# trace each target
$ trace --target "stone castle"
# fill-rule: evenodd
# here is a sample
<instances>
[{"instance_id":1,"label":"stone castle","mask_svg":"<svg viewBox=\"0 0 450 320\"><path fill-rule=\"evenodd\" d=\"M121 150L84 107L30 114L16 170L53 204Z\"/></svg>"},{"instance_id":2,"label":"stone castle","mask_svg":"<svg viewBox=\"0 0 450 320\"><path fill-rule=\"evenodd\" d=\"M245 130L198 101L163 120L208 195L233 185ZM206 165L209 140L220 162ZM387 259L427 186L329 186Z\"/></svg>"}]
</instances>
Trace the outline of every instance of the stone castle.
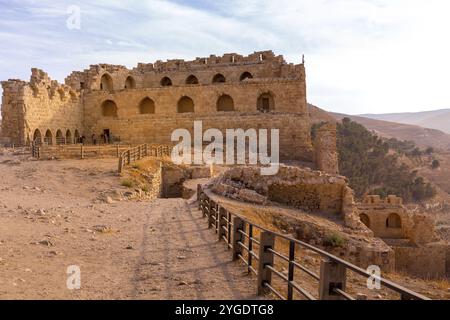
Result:
<instances>
[{"instance_id":1,"label":"stone castle","mask_svg":"<svg viewBox=\"0 0 450 320\"><path fill-rule=\"evenodd\" d=\"M51 145L76 143L82 135L89 141L94 133L96 136L107 135L112 142L117 141L130 144L153 143L169 143L173 129L183 128L193 131L193 120L203 121L203 129L214 128L222 130L229 128L280 129L280 159L326 162L335 160L333 156L321 156L321 147L329 149L330 145L326 140L335 139L331 128L322 131L315 151L312 145L306 95L306 79L304 63L294 65L286 62L282 56L277 56L270 50L245 56L234 54L198 58L193 61L176 60L158 61L152 64L140 64L131 70L123 66L99 64L81 72L74 72L65 79L65 85L50 79L46 73L38 69L32 69L31 81L11 80L2 82L3 90L2 119L2 135L15 145L28 145L32 142ZM337 164L318 163L317 167L337 171Z\"/></svg>"}]
</instances>

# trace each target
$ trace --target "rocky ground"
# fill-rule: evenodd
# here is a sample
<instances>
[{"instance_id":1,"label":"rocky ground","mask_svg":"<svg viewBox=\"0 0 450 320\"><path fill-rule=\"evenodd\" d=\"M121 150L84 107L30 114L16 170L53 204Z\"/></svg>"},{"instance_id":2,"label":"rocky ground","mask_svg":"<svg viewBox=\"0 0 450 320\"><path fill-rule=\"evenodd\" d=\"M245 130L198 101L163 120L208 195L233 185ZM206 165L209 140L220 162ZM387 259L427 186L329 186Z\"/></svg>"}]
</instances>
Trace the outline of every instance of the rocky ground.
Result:
<instances>
[{"instance_id":1,"label":"rocky ground","mask_svg":"<svg viewBox=\"0 0 450 320\"><path fill-rule=\"evenodd\" d=\"M254 279L244 274L244 269L230 261L230 253L223 244L219 244L214 233L207 229L206 223L194 206L181 199L162 199L151 201L129 200L135 196L135 191L120 186L121 180L116 173L117 159L90 160L36 161L29 159L27 155L14 155L5 150L0 157L0 299L254 299ZM71 290L67 288L67 268L73 265L79 266L81 273L81 290Z\"/></svg>"},{"instance_id":2,"label":"rocky ground","mask_svg":"<svg viewBox=\"0 0 450 320\"><path fill-rule=\"evenodd\" d=\"M116 173L117 159L90 160L38 161L30 159L28 155L13 154L4 150L0 158L0 299L255 299L255 277L248 276L241 264L230 262L230 253L224 244L217 242L217 235L206 227L206 223L194 204L182 199L142 200L134 189L121 186L123 180ZM403 275L387 275L392 279L412 289L436 299L450 299L449 281L427 281L409 278ZM368 291L364 289L366 279L359 279L351 290L352 294L363 293L370 299L387 299L398 298L385 291ZM67 268L73 265L79 266L81 271L81 290L71 290L67 288ZM312 255L303 258L306 266L316 271L320 257ZM301 281L311 293L317 293L317 284L306 277ZM192 181L192 189L198 182Z\"/></svg>"}]
</instances>

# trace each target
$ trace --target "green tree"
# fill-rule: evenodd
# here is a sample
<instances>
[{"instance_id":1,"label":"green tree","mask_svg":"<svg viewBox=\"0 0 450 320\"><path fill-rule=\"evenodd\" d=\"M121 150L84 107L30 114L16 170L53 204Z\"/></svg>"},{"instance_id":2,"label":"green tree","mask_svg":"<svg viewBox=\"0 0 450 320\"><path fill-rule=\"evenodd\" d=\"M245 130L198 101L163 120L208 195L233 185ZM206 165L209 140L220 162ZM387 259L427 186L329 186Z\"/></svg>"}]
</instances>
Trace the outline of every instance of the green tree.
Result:
<instances>
[{"instance_id":1,"label":"green tree","mask_svg":"<svg viewBox=\"0 0 450 320\"><path fill-rule=\"evenodd\" d=\"M416 171L412 171L409 167L398 162L398 154L421 154L421 151L413 143L406 141L400 141L395 139L383 140L369 131L364 126L352 121L348 118L344 118L341 123L337 125L339 161L340 173L349 178L349 183L355 192L355 195L360 198L367 193L374 193L384 197L390 194L394 194L402 197L406 202L415 201L420 201L434 196L436 192L434 188L420 177ZM392 149L398 151L393 154L389 151Z\"/></svg>"},{"instance_id":2,"label":"green tree","mask_svg":"<svg viewBox=\"0 0 450 320\"><path fill-rule=\"evenodd\" d=\"M440 161L436 159L432 161L432 166L431 164L432 169L438 169L440 166Z\"/></svg>"}]
</instances>

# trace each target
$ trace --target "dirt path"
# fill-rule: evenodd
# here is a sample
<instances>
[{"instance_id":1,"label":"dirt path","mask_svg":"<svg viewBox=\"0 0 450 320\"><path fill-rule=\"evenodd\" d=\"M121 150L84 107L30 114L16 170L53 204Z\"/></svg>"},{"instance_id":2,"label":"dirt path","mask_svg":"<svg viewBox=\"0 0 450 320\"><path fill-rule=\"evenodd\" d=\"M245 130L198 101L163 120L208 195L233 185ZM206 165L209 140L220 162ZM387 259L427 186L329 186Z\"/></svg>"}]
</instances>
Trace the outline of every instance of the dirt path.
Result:
<instances>
[{"instance_id":1,"label":"dirt path","mask_svg":"<svg viewBox=\"0 0 450 320\"><path fill-rule=\"evenodd\" d=\"M120 178L115 174L116 160L30 161L6 154L0 157L0 299L254 299L255 279L246 275L243 268L230 261L230 253L223 243L218 243L215 234L208 229L198 210L181 199L160 199L150 202L129 201L130 190L120 186ZM67 266L78 265L81 271L81 290L67 290Z\"/></svg>"}]
</instances>

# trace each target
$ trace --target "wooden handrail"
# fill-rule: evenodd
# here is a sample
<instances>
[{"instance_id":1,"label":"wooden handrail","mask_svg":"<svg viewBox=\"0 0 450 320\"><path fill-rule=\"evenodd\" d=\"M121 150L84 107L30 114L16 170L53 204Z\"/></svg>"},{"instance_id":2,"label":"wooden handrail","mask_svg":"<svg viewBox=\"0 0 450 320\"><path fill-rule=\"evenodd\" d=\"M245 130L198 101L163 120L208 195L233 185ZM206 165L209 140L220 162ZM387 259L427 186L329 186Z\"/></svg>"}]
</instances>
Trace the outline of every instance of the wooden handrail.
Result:
<instances>
[{"instance_id":1,"label":"wooden handrail","mask_svg":"<svg viewBox=\"0 0 450 320\"><path fill-rule=\"evenodd\" d=\"M287 235L275 232L253 223L245 217L227 210L211 199L211 191L198 184L197 189L197 198L199 202L199 208L207 219L209 227L214 226L213 230L220 233L219 240L226 239L231 245L233 261L239 259L246 264L250 274L250 270L258 276L258 295L262 294L268 290L282 299L292 300L294 291L312 301L315 297L294 281L294 269L304 272L319 282L319 299L348 300L355 300L352 296L345 291L345 285L347 281L346 270L350 270L362 277L378 280L381 285L400 294L402 300L431 300L427 297L415 292L389 280L376 276L353 264L314 246ZM296 247L307 249L322 256L321 271L319 275L301 265L295 258ZM287 284L287 297L283 296L273 285L271 280L272 274L276 276ZM290 264L287 276L275 269L274 260L275 255ZM289 242L289 256L277 251L274 244L276 239L282 239ZM260 233L260 239L256 241L252 234L256 228ZM252 261L251 257L257 258L258 268L252 268ZM251 248L255 242L258 248L258 254ZM248 259L244 259L243 250L247 253ZM245 233L246 226L248 226L249 234ZM227 215L227 219L222 218Z\"/></svg>"},{"instance_id":2,"label":"wooden handrail","mask_svg":"<svg viewBox=\"0 0 450 320\"><path fill-rule=\"evenodd\" d=\"M170 156L171 152L171 147L167 145L159 145L143 144L136 147L131 148L121 153L119 157L118 170L119 175L122 172L124 167L140 160L146 157L152 157L150 156L159 157Z\"/></svg>"}]
</instances>

